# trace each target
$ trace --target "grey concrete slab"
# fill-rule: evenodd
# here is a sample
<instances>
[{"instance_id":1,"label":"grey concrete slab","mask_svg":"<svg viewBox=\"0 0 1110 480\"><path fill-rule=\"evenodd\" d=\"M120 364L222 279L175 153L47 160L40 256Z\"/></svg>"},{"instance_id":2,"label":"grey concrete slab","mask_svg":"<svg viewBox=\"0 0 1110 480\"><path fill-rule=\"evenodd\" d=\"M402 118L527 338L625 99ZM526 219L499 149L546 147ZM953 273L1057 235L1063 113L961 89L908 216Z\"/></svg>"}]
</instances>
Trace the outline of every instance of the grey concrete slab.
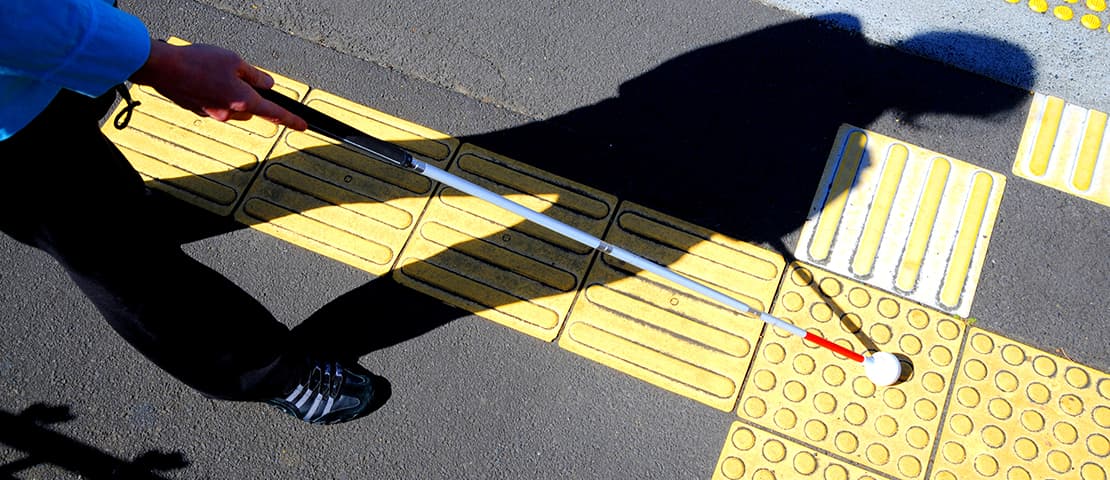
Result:
<instances>
[{"instance_id":1,"label":"grey concrete slab","mask_svg":"<svg viewBox=\"0 0 1110 480\"><path fill-rule=\"evenodd\" d=\"M891 0L880 2L864 0L765 0L765 3L805 16L845 14L858 18L864 33L876 41L990 77L1018 87L1060 97L1077 104L1103 111L1110 111L1110 91L1100 86L1110 83L1110 63L1105 61L1110 47L1110 15L1087 8L1084 2L1049 1L1047 13L1037 13L1028 7L1028 2L981 1L973 2L954 0L923 2L908 0ZM934 32L959 32L1001 39L1021 48L1021 53L968 42L951 42L942 37L930 36ZM1009 67L1015 56L1024 54L1032 58L1035 66L1034 75L1018 75ZM1074 12L1074 18L1067 22L1053 16L1052 8L1064 5ZM1101 28L1091 30L1079 24L1083 14L1100 17Z\"/></svg>"},{"instance_id":2,"label":"grey concrete slab","mask_svg":"<svg viewBox=\"0 0 1110 480\"><path fill-rule=\"evenodd\" d=\"M546 117L613 96L620 84L675 56L787 18L786 13L768 8L751 8L747 2L703 1L695 5L657 0L593 2L581 0L565 2L470 2L454 0L361 2L356 0L239 2L224 0L203 0L207 4L343 52L529 116Z\"/></svg>"}]
</instances>

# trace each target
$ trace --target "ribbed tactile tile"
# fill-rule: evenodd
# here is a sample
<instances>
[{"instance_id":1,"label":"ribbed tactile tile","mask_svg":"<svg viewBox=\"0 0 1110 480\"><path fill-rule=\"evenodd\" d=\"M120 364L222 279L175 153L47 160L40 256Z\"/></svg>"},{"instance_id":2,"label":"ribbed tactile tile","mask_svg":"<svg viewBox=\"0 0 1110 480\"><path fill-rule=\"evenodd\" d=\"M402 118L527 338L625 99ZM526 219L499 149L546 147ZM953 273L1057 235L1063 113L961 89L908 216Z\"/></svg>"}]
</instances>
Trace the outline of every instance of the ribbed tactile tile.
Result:
<instances>
[{"instance_id":1,"label":"ribbed tactile tile","mask_svg":"<svg viewBox=\"0 0 1110 480\"><path fill-rule=\"evenodd\" d=\"M795 252L797 258L941 310L963 316L969 312L1005 185L1005 176L879 134L843 124L832 150L821 182Z\"/></svg>"},{"instance_id":2,"label":"ribbed tactile tile","mask_svg":"<svg viewBox=\"0 0 1110 480\"><path fill-rule=\"evenodd\" d=\"M134 110L127 128L118 131L110 120L101 129L107 137L115 143L148 184L187 202L221 215L229 215L256 174L261 163L274 146L284 128L257 117L247 121L220 122L199 116L174 104L149 87L134 85L129 90L133 100L143 103ZM274 90L293 98L302 99L310 88L303 84L267 71L275 80ZM178 45L189 44L181 39L171 38L168 43ZM121 102L110 118L114 118L125 107Z\"/></svg>"},{"instance_id":3,"label":"ribbed tactile tile","mask_svg":"<svg viewBox=\"0 0 1110 480\"><path fill-rule=\"evenodd\" d=\"M1110 138L1106 113L1069 104L1059 98L1036 93L1033 100L1013 167L1014 174L1031 181L1110 207Z\"/></svg>"},{"instance_id":4,"label":"ribbed tactile tile","mask_svg":"<svg viewBox=\"0 0 1110 480\"><path fill-rule=\"evenodd\" d=\"M671 391L725 411L733 409L763 325L759 319L743 316L651 274L639 271L607 255L602 255L591 270L582 293L576 301L559 344L566 349ZM760 310L766 310L772 299L785 263L780 255L715 233L634 204L624 202L605 240L741 300Z\"/></svg>"},{"instance_id":5,"label":"ribbed tactile tile","mask_svg":"<svg viewBox=\"0 0 1110 480\"><path fill-rule=\"evenodd\" d=\"M387 273L393 266L435 187L435 183L422 176L365 156L312 132L289 132L283 137L235 213L237 220L276 237L377 275ZM403 147L425 161L444 168L458 146L458 140L446 135L315 89L305 100L306 104L365 132Z\"/></svg>"},{"instance_id":6,"label":"ribbed tactile tile","mask_svg":"<svg viewBox=\"0 0 1110 480\"><path fill-rule=\"evenodd\" d=\"M934 309L924 307L851 280L798 262L789 266L771 313L852 350L862 352L873 348L903 357L903 373L913 372L905 382L888 387L876 387L865 375L861 365L770 327L759 347L741 397L738 415L793 439L901 479L922 479L933 447L965 331L965 325Z\"/></svg>"},{"instance_id":7,"label":"ribbed tactile tile","mask_svg":"<svg viewBox=\"0 0 1110 480\"><path fill-rule=\"evenodd\" d=\"M403 253L394 275L399 282L483 317L546 341L553 340L562 326L580 284L594 255L593 250L493 205L444 185L435 194ZM509 199L598 237L602 235L615 210L615 197L472 145L463 146L449 171Z\"/></svg>"},{"instance_id":8,"label":"ribbed tactile tile","mask_svg":"<svg viewBox=\"0 0 1110 480\"><path fill-rule=\"evenodd\" d=\"M872 480L876 478L865 470L788 439L747 426L740 422L734 422L730 429L712 477L713 480L785 480L799 478L807 478L829 480Z\"/></svg>"},{"instance_id":9,"label":"ribbed tactile tile","mask_svg":"<svg viewBox=\"0 0 1110 480\"><path fill-rule=\"evenodd\" d=\"M1105 480L1110 464L1110 375L982 330L973 329L969 335L935 459L933 478L937 480L1002 479L1062 479Z\"/></svg>"}]
</instances>

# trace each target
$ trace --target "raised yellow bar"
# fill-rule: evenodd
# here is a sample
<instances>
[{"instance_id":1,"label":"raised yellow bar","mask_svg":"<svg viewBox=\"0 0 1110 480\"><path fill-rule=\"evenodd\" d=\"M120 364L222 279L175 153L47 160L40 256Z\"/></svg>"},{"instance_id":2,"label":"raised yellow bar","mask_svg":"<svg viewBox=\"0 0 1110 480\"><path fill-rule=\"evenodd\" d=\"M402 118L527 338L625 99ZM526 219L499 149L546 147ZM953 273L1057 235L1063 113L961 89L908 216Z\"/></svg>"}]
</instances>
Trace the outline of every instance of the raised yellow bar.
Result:
<instances>
[{"instance_id":1,"label":"raised yellow bar","mask_svg":"<svg viewBox=\"0 0 1110 480\"><path fill-rule=\"evenodd\" d=\"M386 274L393 267L403 246L410 236L435 187L435 183L416 173L404 170L364 155L313 132L288 132L274 148L235 214L236 219L256 229L376 275ZM457 139L319 90L314 90L304 99L306 103L361 130L372 132L409 151L426 162L444 167L459 144Z\"/></svg>"},{"instance_id":2,"label":"raised yellow bar","mask_svg":"<svg viewBox=\"0 0 1110 480\"><path fill-rule=\"evenodd\" d=\"M446 250L436 263L415 261L402 265L394 274L407 286L433 295L440 300L478 312L483 317L501 324L510 326L521 331L552 331L558 328L565 313L551 308L541 302L537 295L527 292L522 296L508 289L491 288L484 285L481 278L476 279L464 274L469 270L480 268L480 264L468 263L466 257L452 250Z\"/></svg>"},{"instance_id":3,"label":"raised yellow bar","mask_svg":"<svg viewBox=\"0 0 1110 480\"><path fill-rule=\"evenodd\" d=\"M558 344L563 348L668 390L725 411L733 409L755 344L764 326L760 320L738 314L693 292L606 255L601 255L589 272L582 292L576 300ZM626 249L741 300L758 309L765 310L778 284L784 263L781 256L635 204L624 202L605 238L606 242Z\"/></svg>"},{"instance_id":4,"label":"raised yellow bar","mask_svg":"<svg viewBox=\"0 0 1110 480\"><path fill-rule=\"evenodd\" d=\"M1107 113L1071 104L1063 104L1056 130L1045 128L1049 106L1060 104L1064 100L1039 93L1035 93L1012 169L1014 174L1039 184L1110 207L1110 142L1106 141L1108 121Z\"/></svg>"},{"instance_id":5,"label":"raised yellow bar","mask_svg":"<svg viewBox=\"0 0 1110 480\"><path fill-rule=\"evenodd\" d=\"M1072 184L1079 190L1084 191L1090 189L1094 179L1094 171L1102 145L1104 135L1107 125L1107 114L1099 111L1090 110L1088 116L1087 125L1074 172L1071 179Z\"/></svg>"},{"instance_id":6,"label":"raised yellow bar","mask_svg":"<svg viewBox=\"0 0 1110 480\"><path fill-rule=\"evenodd\" d=\"M131 164L149 184L153 184L156 188L181 192L188 192L187 199L195 205L205 207L211 210L219 210L233 205L239 193L237 182L229 182L220 177L196 174L182 168L183 164L203 163L203 160L189 159L194 153L175 152L169 157L161 156L152 143L139 146L121 142L116 145ZM173 163L168 163L162 158L171 158ZM114 140L118 140L123 136L116 136Z\"/></svg>"},{"instance_id":7,"label":"raised yellow bar","mask_svg":"<svg viewBox=\"0 0 1110 480\"><path fill-rule=\"evenodd\" d=\"M875 195L864 226L864 232L858 247L853 256L853 274L866 277L871 274L879 247L900 181L901 182L908 155L908 149L903 145L893 145L889 150L877 193Z\"/></svg>"},{"instance_id":8,"label":"raised yellow bar","mask_svg":"<svg viewBox=\"0 0 1110 480\"><path fill-rule=\"evenodd\" d=\"M911 228L907 245L900 263L896 280L896 286L904 291L910 291L914 289L921 266L937 215L938 210L951 167L950 163L946 158L938 157L933 160L931 169L925 183L925 187L920 199L918 209Z\"/></svg>"},{"instance_id":9,"label":"raised yellow bar","mask_svg":"<svg viewBox=\"0 0 1110 480\"><path fill-rule=\"evenodd\" d=\"M1040 128L1029 165L1030 171L1036 176L1042 176L1046 174L1062 117L1065 103L1060 97L1048 97L1046 101L1043 115L1041 119Z\"/></svg>"},{"instance_id":10,"label":"raised yellow bar","mask_svg":"<svg viewBox=\"0 0 1110 480\"><path fill-rule=\"evenodd\" d=\"M731 357L712 351L695 351L687 346L680 346L673 350L687 355L662 355L657 348L667 342L674 342L672 338L658 330L647 328L639 323L613 316L592 324L574 323L569 326L564 337L580 345L594 347L597 354L608 356L635 367L658 372L669 380L683 384L701 386L707 394L720 398L727 398L738 389L738 383L722 372L706 367L702 361L707 355L723 357L712 363L717 364L729 361Z\"/></svg>"},{"instance_id":11,"label":"raised yellow bar","mask_svg":"<svg viewBox=\"0 0 1110 480\"><path fill-rule=\"evenodd\" d=\"M546 341L553 340L557 336L594 256L594 250L482 200L445 186L436 191L402 254L394 274L398 282L493 321ZM615 210L615 197L470 144L461 148L449 171L533 210L554 218L597 237L602 235Z\"/></svg>"},{"instance_id":12,"label":"raised yellow bar","mask_svg":"<svg viewBox=\"0 0 1110 480\"><path fill-rule=\"evenodd\" d=\"M827 193L827 199L819 217L815 232L809 247L810 256L816 261L821 261L828 257L848 196L867 145L867 135L861 131L856 131L851 133L845 143L844 151L834 179Z\"/></svg>"},{"instance_id":13,"label":"raised yellow bar","mask_svg":"<svg viewBox=\"0 0 1110 480\"><path fill-rule=\"evenodd\" d=\"M993 188L993 178L987 173L976 173L973 177L973 183L968 197L952 254L948 264L947 272L941 290L940 301L947 307L954 308L958 305L979 236Z\"/></svg>"},{"instance_id":14,"label":"raised yellow bar","mask_svg":"<svg viewBox=\"0 0 1110 480\"><path fill-rule=\"evenodd\" d=\"M304 214L307 210L302 207L287 208L291 201L281 205L257 198L251 198L246 201L240 211L252 219L266 223L266 231L286 240L326 255L339 251L346 255L374 265L386 265L392 258L392 250L365 236L352 233L348 230L336 227L334 221L320 220ZM332 247L322 251L316 248L321 243ZM321 242L322 238L328 238L329 242ZM306 196L305 201L311 201Z\"/></svg>"},{"instance_id":15,"label":"raised yellow bar","mask_svg":"<svg viewBox=\"0 0 1110 480\"><path fill-rule=\"evenodd\" d=\"M795 249L798 258L887 291L895 291L915 301L947 312L966 316L970 309L1005 186L1004 175L874 132L843 124L838 133ZM992 184L982 217L982 226L970 253L963 284L955 287L958 293L954 305L940 300L946 273L958 278L948 261L963 256L954 254L960 224L970 206L967 199L976 175L989 175ZM829 192L842 187L833 187L842 162L855 161L840 158L848 150L843 146L859 131L866 133L866 149L843 207L827 208L825 204L835 197ZM812 245L825 244L817 230L835 224L835 234L827 256L818 259L810 256ZM1021 142L1027 152L1036 135L1026 135ZM823 217L840 210L840 220ZM1103 168L1100 161L1095 170Z\"/></svg>"}]
</instances>

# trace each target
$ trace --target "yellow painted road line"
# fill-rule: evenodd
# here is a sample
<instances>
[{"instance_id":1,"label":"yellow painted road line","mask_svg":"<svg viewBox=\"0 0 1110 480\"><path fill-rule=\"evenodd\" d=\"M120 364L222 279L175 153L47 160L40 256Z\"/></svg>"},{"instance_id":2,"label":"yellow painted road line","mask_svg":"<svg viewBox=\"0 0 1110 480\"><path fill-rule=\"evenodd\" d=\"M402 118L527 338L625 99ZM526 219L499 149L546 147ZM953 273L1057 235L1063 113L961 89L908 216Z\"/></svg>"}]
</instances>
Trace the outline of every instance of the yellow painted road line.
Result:
<instances>
[{"instance_id":1,"label":"yellow painted road line","mask_svg":"<svg viewBox=\"0 0 1110 480\"><path fill-rule=\"evenodd\" d=\"M964 352L935 458L933 478L939 480L1003 478L1013 479L1072 478L1085 480L1106 478L1110 461L1110 375L985 331L972 328Z\"/></svg>"},{"instance_id":2,"label":"yellow painted road line","mask_svg":"<svg viewBox=\"0 0 1110 480\"><path fill-rule=\"evenodd\" d=\"M786 438L747 426L740 422L734 422L730 428L713 474L712 480L760 480L806 478L836 480L874 479L868 471ZM907 479L920 475L921 465L912 460L900 460L899 470L903 472Z\"/></svg>"},{"instance_id":3,"label":"yellow painted road line","mask_svg":"<svg viewBox=\"0 0 1110 480\"><path fill-rule=\"evenodd\" d=\"M132 86L129 90L133 99L142 103L134 111L127 129L117 130L110 120L101 128L105 135L116 144L148 184L187 202L221 215L229 215L258 172L262 161L275 145L283 128L261 118L225 123L202 117L181 108L148 87ZM290 97L300 99L308 92L308 86L269 71L275 80L274 89ZM172 37L168 43L184 45L189 42ZM122 101L110 118L114 118L124 107Z\"/></svg>"},{"instance_id":4,"label":"yellow painted road line","mask_svg":"<svg viewBox=\"0 0 1110 480\"><path fill-rule=\"evenodd\" d=\"M943 311L965 316L969 312L1005 185L1005 176L873 132L844 124L838 135L796 249L799 259L828 269Z\"/></svg>"},{"instance_id":5,"label":"yellow painted road line","mask_svg":"<svg viewBox=\"0 0 1110 480\"><path fill-rule=\"evenodd\" d=\"M394 275L399 282L498 323L547 341L553 340L561 328L580 284L594 255L594 251L488 203L444 186L435 193L403 254ZM472 145L463 145L449 171L535 210L600 238L609 223L616 205L615 197Z\"/></svg>"},{"instance_id":6,"label":"yellow painted road line","mask_svg":"<svg viewBox=\"0 0 1110 480\"><path fill-rule=\"evenodd\" d=\"M715 303L603 254L591 270L559 340L561 347L663 388L724 411L734 408L754 347L763 327L761 320L738 315ZM784 263L779 255L687 223L635 204L625 202L622 206L605 240L740 299L764 311L774 294Z\"/></svg>"},{"instance_id":7,"label":"yellow painted road line","mask_svg":"<svg viewBox=\"0 0 1110 480\"><path fill-rule=\"evenodd\" d=\"M1012 170L1014 174L1028 180L1110 207L1110 139L1106 113L1065 103L1062 99L1036 93L1030 111Z\"/></svg>"},{"instance_id":8,"label":"yellow painted road line","mask_svg":"<svg viewBox=\"0 0 1110 480\"><path fill-rule=\"evenodd\" d=\"M387 273L393 266L433 191L435 183L415 173L404 171L365 156L314 133L292 131L284 135L262 168L262 172L251 186L235 216L237 220L274 236L377 275ZM426 161L444 167L458 146L457 139L315 89L306 97L305 103L354 127L373 133L406 149Z\"/></svg>"},{"instance_id":9,"label":"yellow painted road line","mask_svg":"<svg viewBox=\"0 0 1110 480\"><path fill-rule=\"evenodd\" d=\"M787 270L771 313L859 353L872 348L900 355L905 373L912 364L912 374L905 382L878 389L859 369L828 351L775 330L763 336L739 403L738 416L799 442L902 479L923 478L956 365L965 330L962 323L934 309L921 306L844 277L795 262Z\"/></svg>"}]
</instances>

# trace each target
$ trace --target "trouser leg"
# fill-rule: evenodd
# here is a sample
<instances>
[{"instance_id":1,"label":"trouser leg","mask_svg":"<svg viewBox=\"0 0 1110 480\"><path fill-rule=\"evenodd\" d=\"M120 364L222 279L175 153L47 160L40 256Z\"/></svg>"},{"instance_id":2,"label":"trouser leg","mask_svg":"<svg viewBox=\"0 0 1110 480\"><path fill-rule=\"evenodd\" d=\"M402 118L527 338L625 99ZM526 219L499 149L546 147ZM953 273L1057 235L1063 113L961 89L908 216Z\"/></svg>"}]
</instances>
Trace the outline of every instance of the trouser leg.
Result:
<instances>
[{"instance_id":1,"label":"trouser leg","mask_svg":"<svg viewBox=\"0 0 1110 480\"><path fill-rule=\"evenodd\" d=\"M96 120L98 116L91 100L65 91L32 124L0 145L0 228L21 242L44 250L58 260L76 284L93 303L115 331L159 367L208 396L238 400L253 400L278 395L294 383L303 366L303 356L293 352L288 328L276 320L259 302L221 275L185 254L169 237L143 223L152 214L144 210L147 195L142 181L115 146L100 133Z\"/></svg>"}]
</instances>

